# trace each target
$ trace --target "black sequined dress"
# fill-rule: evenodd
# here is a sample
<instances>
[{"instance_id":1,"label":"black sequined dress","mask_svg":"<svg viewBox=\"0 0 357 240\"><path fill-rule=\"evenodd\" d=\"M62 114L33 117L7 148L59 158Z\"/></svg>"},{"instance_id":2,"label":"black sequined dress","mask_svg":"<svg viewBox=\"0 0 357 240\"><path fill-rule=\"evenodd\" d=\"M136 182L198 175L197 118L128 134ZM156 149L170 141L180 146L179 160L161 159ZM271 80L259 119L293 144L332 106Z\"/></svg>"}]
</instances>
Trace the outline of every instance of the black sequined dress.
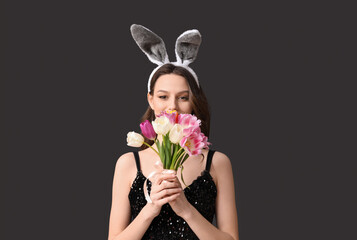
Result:
<instances>
[{"instance_id":1,"label":"black sequined dress","mask_svg":"<svg viewBox=\"0 0 357 240\"><path fill-rule=\"evenodd\" d=\"M208 153L206 167L204 171L202 171L201 175L189 185L189 188L184 188L184 193L187 199L208 221L212 223L215 212L215 204L217 193L217 189L212 177L209 172L214 151L210 150ZM157 240L176 239L188 239L190 240L199 239L191 229L184 219L179 216L172 210L171 206L168 203L163 205L160 214L154 218L142 239L153 239ZM143 189L143 185L146 178L143 174L140 167L140 162L138 153L134 152L136 164L138 169L136 177L132 184L129 194L129 199L131 207L131 221L135 218L146 204L147 202L144 195ZM148 179L147 183L149 195L150 193L152 183Z\"/></svg>"}]
</instances>

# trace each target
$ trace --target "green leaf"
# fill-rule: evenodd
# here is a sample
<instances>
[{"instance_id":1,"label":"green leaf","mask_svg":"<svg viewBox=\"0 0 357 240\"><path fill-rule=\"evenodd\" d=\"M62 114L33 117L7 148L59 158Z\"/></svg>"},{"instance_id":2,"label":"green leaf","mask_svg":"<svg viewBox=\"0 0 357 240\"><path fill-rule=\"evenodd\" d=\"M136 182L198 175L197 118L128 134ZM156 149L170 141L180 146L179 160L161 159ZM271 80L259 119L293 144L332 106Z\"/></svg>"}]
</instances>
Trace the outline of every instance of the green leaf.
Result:
<instances>
[{"instance_id":1,"label":"green leaf","mask_svg":"<svg viewBox=\"0 0 357 240\"><path fill-rule=\"evenodd\" d=\"M164 136L163 137L164 146L165 158L165 163L164 167L165 169L169 169L171 164L171 143L169 139L169 133L168 133Z\"/></svg>"},{"instance_id":2,"label":"green leaf","mask_svg":"<svg viewBox=\"0 0 357 240\"><path fill-rule=\"evenodd\" d=\"M169 141L167 141L165 149L165 153L166 163L165 168L168 169L170 167L171 161L170 162L171 158L170 160L171 145Z\"/></svg>"},{"instance_id":3,"label":"green leaf","mask_svg":"<svg viewBox=\"0 0 357 240\"><path fill-rule=\"evenodd\" d=\"M163 167L165 163L165 155L163 150L163 146L159 144L161 143L158 141L156 141L156 144L159 152L161 163L162 161Z\"/></svg>"},{"instance_id":4,"label":"green leaf","mask_svg":"<svg viewBox=\"0 0 357 240\"><path fill-rule=\"evenodd\" d=\"M175 169L175 165L177 158L178 149L179 145L178 144L174 144L173 149L173 154L171 162L170 169Z\"/></svg>"},{"instance_id":5,"label":"green leaf","mask_svg":"<svg viewBox=\"0 0 357 240\"><path fill-rule=\"evenodd\" d=\"M178 149L178 144L174 144L173 151L173 159L172 157L173 161L176 161Z\"/></svg>"}]
</instances>

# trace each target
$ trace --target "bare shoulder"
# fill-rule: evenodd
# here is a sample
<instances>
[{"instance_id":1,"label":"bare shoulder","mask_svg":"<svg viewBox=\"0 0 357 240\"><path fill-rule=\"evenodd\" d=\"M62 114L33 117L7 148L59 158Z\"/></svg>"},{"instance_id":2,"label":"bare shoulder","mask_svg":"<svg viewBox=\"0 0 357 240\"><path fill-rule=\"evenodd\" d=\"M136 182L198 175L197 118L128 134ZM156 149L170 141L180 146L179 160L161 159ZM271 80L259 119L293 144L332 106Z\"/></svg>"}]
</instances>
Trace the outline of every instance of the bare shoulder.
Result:
<instances>
[{"instance_id":1,"label":"bare shoulder","mask_svg":"<svg viewBox=\"0 0 357 240\"><path fill-rule=\"evenodd\" d=\"M119 157L116 163L115 170L115 175L119 176L120 174L121 179L122 179L127 182L130 187L130 183L135 177L136 171L136 167L134 155L132 152L128 152L126 153L125 153Z\"/></svg>"},{"instance_id":2,"label":"bare shoulder","mask_svg":"<svg viewBox=\"0 0 357 240\"><path fill-rule=\"evenodd\" d=\"M120 168L121 169L123 168L127 170L128 169L130 169L135 161L134 156L132 152L129 152L122 154L118 159L116 163L116 168Z\"/></svg>"},{"instance_id":3,"label":"bare shoulder","mask_svg":"<svg viewBox=\"0 0 357 240\"><path fill-rule=\"evenodd\" d=\"M231 163L231 161L227 155L221 152L217 151L216 150L212 158L212 164L213 166L216 170L221 169L228 168L232 168Z\"/></svg>"},{"instance_id":4,"label":"bare shoulder","mask_svg":"<svg viewBox=\"0 0 357 240\"><path fill-rule=\"evenodd\" d=\"M212 167L212 176L216 183L221 179L219 178L223 178L232 173L232 168L231 161L227 155L221 152L217 151L216 150L212 158L211 169Z\"/></svg>"}]
</instances>

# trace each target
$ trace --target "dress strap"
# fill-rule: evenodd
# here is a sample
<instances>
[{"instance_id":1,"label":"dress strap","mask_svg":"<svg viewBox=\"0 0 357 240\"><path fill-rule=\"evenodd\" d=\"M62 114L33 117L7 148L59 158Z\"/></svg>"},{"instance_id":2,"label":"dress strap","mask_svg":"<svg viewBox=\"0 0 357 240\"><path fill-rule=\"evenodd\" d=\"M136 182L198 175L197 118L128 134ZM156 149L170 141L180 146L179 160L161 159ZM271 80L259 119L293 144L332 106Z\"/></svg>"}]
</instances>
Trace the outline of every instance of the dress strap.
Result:
<instances>
[{"instance_id":1,"label":"dress strap","mask_svg":"<svg viewBox=\"0 0 357 240\"><path fill-rule=\"evenodd\" d=\"M141 170L140 165L140 160L139 155L137 151L133 151L133 153L135 157L136 164L138 172L142 171Z\"/></svg>"},{"instance_id":2,"label":"dress strap","mask_svg":"<svg viewBox=\"0 0 357 240\"><path fill-rule=\"evenodd\" d=\"M206 167L206 171L209 172L210 170L210 168L212 160L213 155L215 152L215 150L209 150L207 157Z\"/></svg>"}]
</instances>

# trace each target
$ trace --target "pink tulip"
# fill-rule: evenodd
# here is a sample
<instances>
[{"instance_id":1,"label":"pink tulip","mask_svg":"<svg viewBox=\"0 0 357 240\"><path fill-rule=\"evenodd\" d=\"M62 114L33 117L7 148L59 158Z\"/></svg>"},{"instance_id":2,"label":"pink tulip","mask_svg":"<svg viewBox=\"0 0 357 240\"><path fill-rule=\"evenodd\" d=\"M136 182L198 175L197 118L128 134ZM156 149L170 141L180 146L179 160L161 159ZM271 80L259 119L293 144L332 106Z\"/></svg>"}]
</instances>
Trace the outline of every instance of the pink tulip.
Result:
<instances>
[{"instance_id":1,"label":"pink tulip","mask_svg":"<svg viewBox=\"0 0 357 240\"><path fill-rule=\"evenodd\" d=\"M208 146L209 144L207 141L207 137L202 133L201 132L198 127L198 130L195 131L190 134L190 135L183 137L181 141L180 142L180 146L183 147L190 156L195 155L201 154L203 148Z\"/></svg>"},{"instance_id":2,"label":"pink tulip","mask_svg":"<svg viewBox=\"0 0 357 240\"><path fill-rule=\"evenodd\" d=\"M151 123L147 120L143 122L140 125L141 130L143 135L147 138L151 140L155 140L157 134L156 133L154 130L154 129Z\"/></svg>"},{"instance_id":3,"label":"pink tulip","mask_svg":"<svg viewBox=\"0 0 357 240\"><path fill-rule=\"evenodd\" d=\"M180 114L178 117L178 123L182 126L184 130L183 129L184 136L187 136L191 134L191 133L200 129L201 121L195 116L191 114Z\"/></svg>"},{"instance_id":4,"label":"pink tulip","mask_svg":"<svg viewBox=\"0 0 357 240\"><path fill-rule=\"evenodd\" d=\"M204 147L202 148L208 148L210 144L211 145L210 141L209 143L208 141L208 137L206 137L203 133L199 133L201 134L203 139L202 142L204 143Z\"/></svg>"},{"instance_id":5,"label":"pink tulip","mask_svg":"<svg viewBox=\"0 0 357 240\"><path fill-rule=\"evenodd\" d=\"M173 125L177 123L178 121L178 116L179 116L178 112L174 110L175 111L162 111L157 117L165 116L169 119L171 124Z\"/></svg>"}]
</instances>

